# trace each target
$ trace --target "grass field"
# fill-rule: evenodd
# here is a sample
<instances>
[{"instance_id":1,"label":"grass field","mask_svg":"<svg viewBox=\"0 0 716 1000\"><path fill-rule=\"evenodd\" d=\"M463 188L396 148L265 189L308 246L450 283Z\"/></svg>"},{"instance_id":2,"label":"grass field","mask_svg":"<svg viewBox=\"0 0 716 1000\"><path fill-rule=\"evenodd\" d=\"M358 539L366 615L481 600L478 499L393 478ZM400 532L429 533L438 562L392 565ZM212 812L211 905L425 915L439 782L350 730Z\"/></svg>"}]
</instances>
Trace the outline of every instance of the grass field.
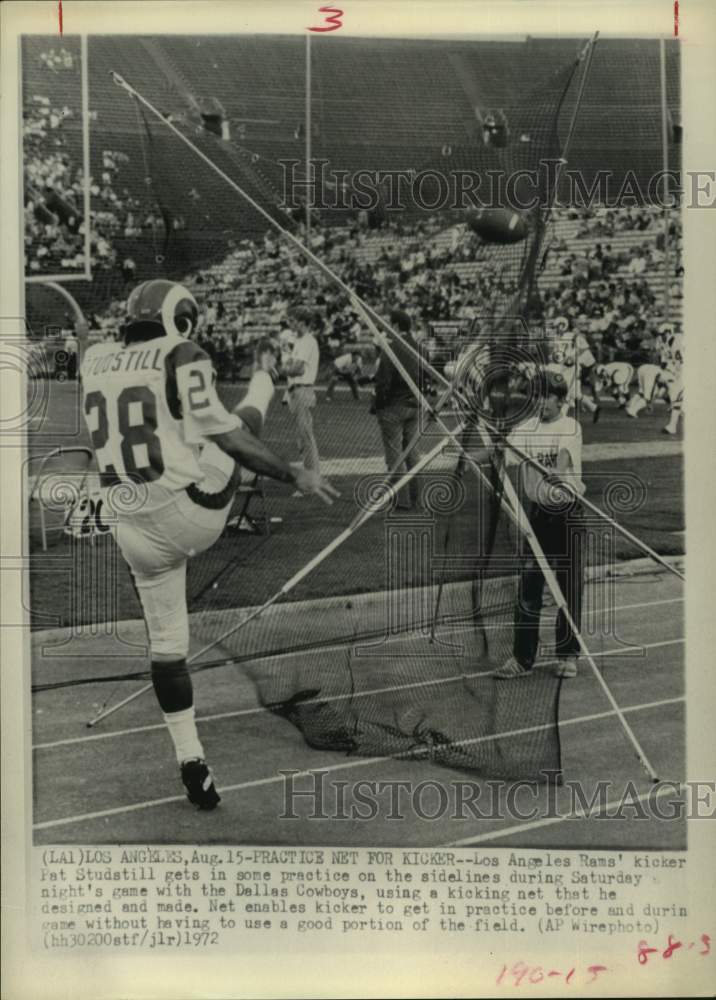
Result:
<instances>
[{"instance_id":1,"label":"grass field","mask_svg":"<svg viewBox=\"0 0 716 1000\"><path fill-rule=\"evenodd\" d=\"M292 498L290 489L271 482L266 482L267 515L281 520L273 525L271 539L243 534L223 541L206 559L195 560L190 570L189 592L195 596L227 565L234 567L230 587L211 596L216 607L251 605L260 602L351 521L356 510L354 491L361 476L382 474L384 464L376 420L368 414L368 398L358 403L341 391L330 405L320 393L315 418L316 434L325 470L341 491L341 497L330 510L310 498ZM598 425L583 424L588 497L605 506L605 490L622 479L631 489L636 477L643 486L643 501L637 509L617 508L616 514L625 526L662 554L680 554L683 550L683 498L681 442L660 434L666 416L663 407L632 421L607 401ZM37 504L33 504L30 514L33 561L31 569L31 622L36 629L91 621L104 612L81 593L86 579L80 574L70 575L64 569L69 542L56 531L47 555L39 551ZM325 563L319 578L309 578L295 596L302 599L334 593L357 593L381 589L384 583L385 520L379 516L341 549L340 557ZM41 455L56 446L88 445L87 433L77 423L76 385L67 383L50 387L48 411L40 433L31 436L30 455ZM276 398L271 407L264 437L270 447L292 460L298 459L288 412ZM111 608L103 613L119 619L139 617L139 607L125 566L119 559ZM225 384L220 391L227 405L234 406L243 390ZM618 538L616 556L629 559L637 555L632 546ZM462 524L468 546L471 510L466 509Z\"/></svg>"},{"instance_id":2,"label":"grass field","mask_svg":"<svg viewBox=\"0 0 716 1000\"><path fill-rule=\"evenodd\" d=\"M429 762L360 757L309 749L293 725L264 710L245 667L221 666L197 674L196 693L200 729L223 793L222 807L213 815L194 813L183 799L166 734L151 694L138 699L89 733L84 724L107 698L115 701L142 686L146 679L145 632L122 559L116 561L117 585L110 616L122 626L105 629L108 604L88 598L86 578L68 573L69 540L58 534L46 554L39 551L34 523L31 595L34 628L33 683L40 688L32 698L35 757L35 837L37 842L256 842L351 845L426 845L491 842L508 846L684 848L684 823L598 819L598 810L582 820L554 817L522 822L501 818L443 817L429 822L409 813L402 821L317 820L299 803L297 819L280 821L284 791L279 769L325 770L330 780L348 780L347 809L354 800L354 780L464 781L467 774ZM660 778L683 778L683 653L682 590L676 578L639 563L626 566L611 580L608 599L615 625L608 637L590 627L590 617L604 602L602 582L588 584L585 632L595 660ZM275 588L343 526L355 511L353 495L360 469L378 472L383 468L377 428L366 407L339 393L331 405L320 395L315 417L319 447L328 472L342 491L342 499L330 511L271 483L267 489L267 513L280 519L270 537L240 535L221 543L224 555L194 578L195 593L211 582L212 573L230 565L210 593L209 613L232 616L228 608L255 604L266 588ZM604 502L606 486L616 479L643 484L642 503L622 503L624 524L663 554L683 552L682 441L663 437L664 408L630 421L607 401L599 424L584 424L587 481L594 501ZM559 703L559 729L565 778L580 780L587 796L597 780L609 779L614 799L633 781L636 795L647 797L651 788L618 719L587 665L576 680L562 685ZM327 563L317 579L300 592L294 621L321 614L327 594L369 595L384 585L385 522L378 517ZM84 443L81 430L73 437L74 385L52 386L46 417L29 444L32 455L54 446ZM416 685L412 661L420 650L397 637L388 659L360 665L376 690ZM289 458L297 457L286 409L275 401L268 418L266 441ZM485 675L476 665L458 660L445 668L444 684L465 683ZM620 543L614 565L638 554ZM232 405L241 391L223 385L222 396ZM457 544L470 539L468 511ZM537 792L537 804L546 805L547 789ZM109 676L125 676L125 681L107 683ZM95 623L77 631L78 622Z\"/></svg>"}]
</instances>

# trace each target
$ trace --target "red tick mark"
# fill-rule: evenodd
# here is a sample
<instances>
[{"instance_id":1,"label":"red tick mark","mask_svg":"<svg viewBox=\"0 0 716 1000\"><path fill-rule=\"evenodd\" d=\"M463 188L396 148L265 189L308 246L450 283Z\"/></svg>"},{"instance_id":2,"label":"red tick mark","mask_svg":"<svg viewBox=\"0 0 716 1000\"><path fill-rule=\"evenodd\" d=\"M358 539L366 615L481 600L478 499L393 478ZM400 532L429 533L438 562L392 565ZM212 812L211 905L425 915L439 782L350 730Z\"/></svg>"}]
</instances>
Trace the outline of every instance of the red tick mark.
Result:
<instances>
[{"instance_id":1,"label":"red tick mark","mask_svg":"<svg viewBox=\"0 0 716 1000\"><path fill-rule=\"evenodd\" d=\"M63 19L62 0L59 0L58 5L58 11L59 33L61 37L63 34Z\"/></svg>"},{"instance_id":2,"label":"red tick mark","mask_svg":"<svg viewBox=\"0 0 716 1000\"><path fill-rule=\"evenodd\" d=\"M674 37L678 37L679 29L679 0L674 0Z\"/></svg>"}]
</instances>

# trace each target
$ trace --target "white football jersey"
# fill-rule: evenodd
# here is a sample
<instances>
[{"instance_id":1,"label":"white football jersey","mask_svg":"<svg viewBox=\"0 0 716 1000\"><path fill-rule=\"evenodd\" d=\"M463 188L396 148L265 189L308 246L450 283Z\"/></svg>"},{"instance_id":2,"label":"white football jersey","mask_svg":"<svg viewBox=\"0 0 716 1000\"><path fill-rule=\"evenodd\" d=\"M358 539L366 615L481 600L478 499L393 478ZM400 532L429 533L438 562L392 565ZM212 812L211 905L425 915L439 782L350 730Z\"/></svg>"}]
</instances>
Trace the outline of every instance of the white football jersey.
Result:
<instances>
[{"instance_id":1,"label":"white football jersey","mask_svg":"<svg viewBox=\"0 0 716 1000\"><path fill-rule=\"evenodd\" d=\"M144 507L156 507L171 498L171 494L204 479L198 456L210 436L242 426L240 419L226 410L217 395L215 385L216 375L210 357L194 342L174 337L159 336L150 340L124 345L114 342L99 343L87 348L81 367L83 409L98 467L101 487L110 487L119 483L146 483Z\"/></svg>"},{"instance_id":2,"label":"white football jersey","mask_svg":"<svg viewBox=\"0 0 716 1000\"><path fill-rule=\"evenodd\" d=\"M660 348L659 354L660 362L662 368L674 375L680 374L683 362L683 337L679 334L672 334L666 338Z\"/></svg>"}]
</instances>

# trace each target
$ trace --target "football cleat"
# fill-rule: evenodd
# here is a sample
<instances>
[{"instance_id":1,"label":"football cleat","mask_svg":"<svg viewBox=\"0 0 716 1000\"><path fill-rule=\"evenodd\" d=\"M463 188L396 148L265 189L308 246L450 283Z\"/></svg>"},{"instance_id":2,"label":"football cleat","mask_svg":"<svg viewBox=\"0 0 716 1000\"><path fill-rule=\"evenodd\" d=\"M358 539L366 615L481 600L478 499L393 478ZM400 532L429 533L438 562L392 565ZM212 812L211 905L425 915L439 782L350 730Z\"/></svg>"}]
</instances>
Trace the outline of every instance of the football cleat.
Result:
<instances>
[{"instance_id":1,"label":"football cleat","mask_svg":"<svg viewBox=\"0 0 716 1000\"><path fill-rule=\"evenodd\" d=\"M205 760L197 757L183 762L181 766L181 773L182 781L185 787L188 800L201 810L213 810L221 800L215 786L213 775Z\"/></svg>"}]
</instances>

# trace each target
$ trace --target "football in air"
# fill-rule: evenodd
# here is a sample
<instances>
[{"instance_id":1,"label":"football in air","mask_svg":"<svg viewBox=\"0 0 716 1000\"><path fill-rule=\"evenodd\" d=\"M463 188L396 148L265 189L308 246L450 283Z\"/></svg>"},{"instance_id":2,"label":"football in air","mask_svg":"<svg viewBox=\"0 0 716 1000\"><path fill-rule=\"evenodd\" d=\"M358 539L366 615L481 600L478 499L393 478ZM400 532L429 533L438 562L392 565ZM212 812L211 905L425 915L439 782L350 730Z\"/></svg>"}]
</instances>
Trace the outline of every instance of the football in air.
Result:
<instances>
[{"instance_id":1,"label":"football in air","mask_svg":"<svg viewBox=\"0 0 716 1000\"><path fill-rule=\"evenodd\" d=\"M528 235L528 227L523 215L511 208L486 208L471 211L468 215L467 222L470 228L486 243L502 244L510 244L520 242Z\"/></svg>"}]
</instances>

